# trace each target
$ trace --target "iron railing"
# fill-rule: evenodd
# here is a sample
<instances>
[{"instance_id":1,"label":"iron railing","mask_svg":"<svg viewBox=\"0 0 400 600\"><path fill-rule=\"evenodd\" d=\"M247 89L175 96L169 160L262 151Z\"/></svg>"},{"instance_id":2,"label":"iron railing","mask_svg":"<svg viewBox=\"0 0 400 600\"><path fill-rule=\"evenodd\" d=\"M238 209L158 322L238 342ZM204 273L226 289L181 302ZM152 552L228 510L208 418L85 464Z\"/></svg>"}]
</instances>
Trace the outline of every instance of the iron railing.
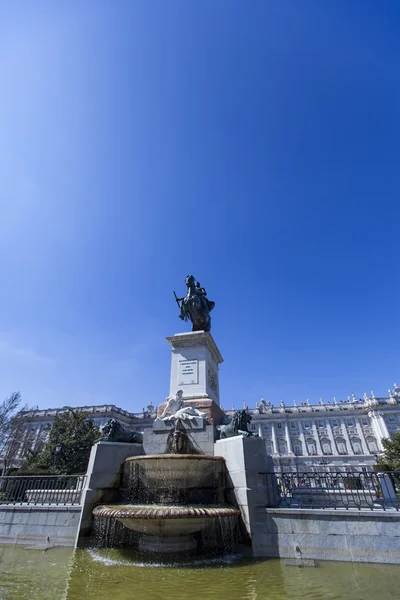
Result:
<instances>
[{"instance_id":1,"label":"iron railing","mask_svg":"<svg viewBox=\"0 0 400 600\"><path fill-rule=\"evenodd\" d=\"M86 475L62 475L60 476L8 476L0 477L0 505L80 505L82 493L85 486Z\"/></svg>"},{"instance_id":2,"label":"iron railing","mask_svg":"<svg viewBox=\"0 0 400 600\"><path fill-rule=\"evenodd\" d=\"M293 472L277 473L261 473L266 479L265 483L268 495L267 507L281 507L327 509L366 509L375 510L400 509L400 472L369 473L351 472L317 472L297 473Z\"/></svg>"}]
</instances>

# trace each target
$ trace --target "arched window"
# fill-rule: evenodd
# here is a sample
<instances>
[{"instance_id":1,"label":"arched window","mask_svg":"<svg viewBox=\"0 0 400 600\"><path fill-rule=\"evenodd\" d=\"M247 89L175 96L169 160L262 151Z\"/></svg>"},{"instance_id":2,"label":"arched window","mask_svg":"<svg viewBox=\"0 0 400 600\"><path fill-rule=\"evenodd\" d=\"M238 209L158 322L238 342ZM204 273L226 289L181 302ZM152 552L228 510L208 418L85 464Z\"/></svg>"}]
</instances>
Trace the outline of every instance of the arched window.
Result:
<instances>
[{"instance_id":1,"label":"arched window","mask_svg":"<svg viewBox=\"0 0 400 600\"><path fill-rule=\"evenodd\" d=\"M295 439L292 443L293 445L293 451L296 456L300 456L303 455L302 444L300 440Z\"/></svg>"},{"instance_id":2,"label":"arched window","mask_svg":"<svg viewBox=\"0 0 400 600\"><path fill-rule=\"evenodd\" d=\"M363 454L362 446L361 441L360 439L356 437L353 437L350 439L354 454Z\"/></svg>"},{"instance_id":3,"label":"arched window","mask_svg":"<svg viewBox=\"0 0 400 600\"><path fill-rule=\"evenodd\" d=\"M311 455L317 455L316 444L314 439L310 438L309 438L306 440L307 450L310 456Z\"/></svg>"},{"instance_id":4,"label":"arched window","mask_svg":"<svg viewBox=\"0 0 400 600\"><path fill-rule=\"evenodd\" d=\"M282 455L286 455L287 453L287 446L285 441L283 440L279 440L278 444L279 446L279 454Z\"/></svg>"},{"instance_id":5,"label":"arched window","mask_svg":"<svg viewBox=\"0 0 400 600\"><path fill-rule=\"evenodd\" d=\"M340 437L335 439L339 455L345 455L349 452L347 452L347 448L346 441L344 440L345 439Z\"/></svg>"},{"instance_id":6,"label":"arched window","mask_svg":"<svg viewBox=\"0 0 400 600\"><path fill-rule=\"evenodd\" d=\"M330 440L327 438L322 438L321 440L321 444L324 456L325 455L331 455L332 453L332 449Z\"/></svg>"},{"instance_id":7,"label":"arched window","mask_svg":"<svg viewBox=\"0 0 400 600\"><path fill-rule=\"evenodd\" d=\"M378 450L377 442L375 438L371 436L367 436L369 437L366 437L366 440L370 453L376 453L380 450Z\"/></svg>"}]
</instances>

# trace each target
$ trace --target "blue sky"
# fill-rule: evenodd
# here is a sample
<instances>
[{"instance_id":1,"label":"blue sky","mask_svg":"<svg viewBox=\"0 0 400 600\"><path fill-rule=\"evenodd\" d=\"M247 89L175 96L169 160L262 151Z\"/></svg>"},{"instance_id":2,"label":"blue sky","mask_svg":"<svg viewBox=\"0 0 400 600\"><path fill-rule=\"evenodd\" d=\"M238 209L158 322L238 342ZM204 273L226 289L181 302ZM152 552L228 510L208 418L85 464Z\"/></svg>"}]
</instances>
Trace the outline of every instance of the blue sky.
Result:
<instances>
[{"instance_id":1,"label":"blue sky","mask_svg":"<svg viewBox=\"0 0 400 600\"><path fill-rule=\"evenodd\" d=\"M171 290L183 295L185 274L194 273L216 303L211 330L225 360L221 368L222 405L254 404L262 396L276 403L361 396L364 390L382 394L399 378L399 297L400 3L395 1L213 1L191 2L176 0L48 2L41 1L0 4L0 283L0 396L19 388L26 402L42 407L112 402L131 411L163 401L169 390L170 350L164 337L183 330Z\"/></svg>"}]
</instances>

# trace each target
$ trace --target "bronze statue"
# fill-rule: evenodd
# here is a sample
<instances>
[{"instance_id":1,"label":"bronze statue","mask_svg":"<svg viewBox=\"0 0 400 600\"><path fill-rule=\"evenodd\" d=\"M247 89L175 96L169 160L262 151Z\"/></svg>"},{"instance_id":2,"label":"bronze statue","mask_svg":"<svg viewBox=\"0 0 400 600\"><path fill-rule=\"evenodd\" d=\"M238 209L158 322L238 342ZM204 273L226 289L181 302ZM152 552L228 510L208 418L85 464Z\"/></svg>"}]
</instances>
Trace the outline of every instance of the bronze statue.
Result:
<instances>
[{"instance_id":1,"label":"bronze statue","mask_svg":"<svg viewBox=\"0 0 400 600\"><path fill-rule=\"evenodd\" d=\"M101 429L102 436L99 441L115 442L130 443L143 443L143 433L136 431L129 431L123 428L123 427L118 420L111 418Z\"/></svg>"},{"instance_id":2,"label":"bronze statue","mask_svg":"<svg viewBox=\"0 0 400 600\"><path fill-rule=\"evenodd\" d=\"M231 423L225 425L217 426L217 430L220 430L220 439L242 435L246 437L259 437L258 434L254 433L248 431L248 426L252 419L251 415L245 410L239 410L234 413Z\"/></svg>"},{"instance_id":3,"label":"bronze statue","mask_svg":"<svg viewBox=\"0 0 400 600\"><path fill-rule=\"evenodd\" d=\"M186 321L190 320L192 324L192 331L205 331L209 332L211 328L211 320L210 313L213 309L215 305L215 302L208 300L205 288L201 287L199 281L198 283L192 275L188 275L185 280L187 288L187 292L186 296L179 298L174 294L180 310L179 318Z\"/></svg>"}]
</instances>

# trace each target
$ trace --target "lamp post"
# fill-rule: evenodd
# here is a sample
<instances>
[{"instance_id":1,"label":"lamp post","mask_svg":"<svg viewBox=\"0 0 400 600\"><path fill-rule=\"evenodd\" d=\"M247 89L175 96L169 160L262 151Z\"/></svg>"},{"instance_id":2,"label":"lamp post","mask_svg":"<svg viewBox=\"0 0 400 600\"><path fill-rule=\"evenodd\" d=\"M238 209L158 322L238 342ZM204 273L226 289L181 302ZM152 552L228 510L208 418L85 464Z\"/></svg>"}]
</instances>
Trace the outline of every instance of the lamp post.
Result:
<instances>
[{"instance_id":1,"label":"lamp post","mask_svg":"<svg viewBox=\"0 0 400 600\"><path fill-rule=\"evenodd\" d=\"M57 457L59 454L62 448L62 445L59 443L58 443L55 448L54 459L54 466L56 466Z\"/></svg>"}]
</instances>

